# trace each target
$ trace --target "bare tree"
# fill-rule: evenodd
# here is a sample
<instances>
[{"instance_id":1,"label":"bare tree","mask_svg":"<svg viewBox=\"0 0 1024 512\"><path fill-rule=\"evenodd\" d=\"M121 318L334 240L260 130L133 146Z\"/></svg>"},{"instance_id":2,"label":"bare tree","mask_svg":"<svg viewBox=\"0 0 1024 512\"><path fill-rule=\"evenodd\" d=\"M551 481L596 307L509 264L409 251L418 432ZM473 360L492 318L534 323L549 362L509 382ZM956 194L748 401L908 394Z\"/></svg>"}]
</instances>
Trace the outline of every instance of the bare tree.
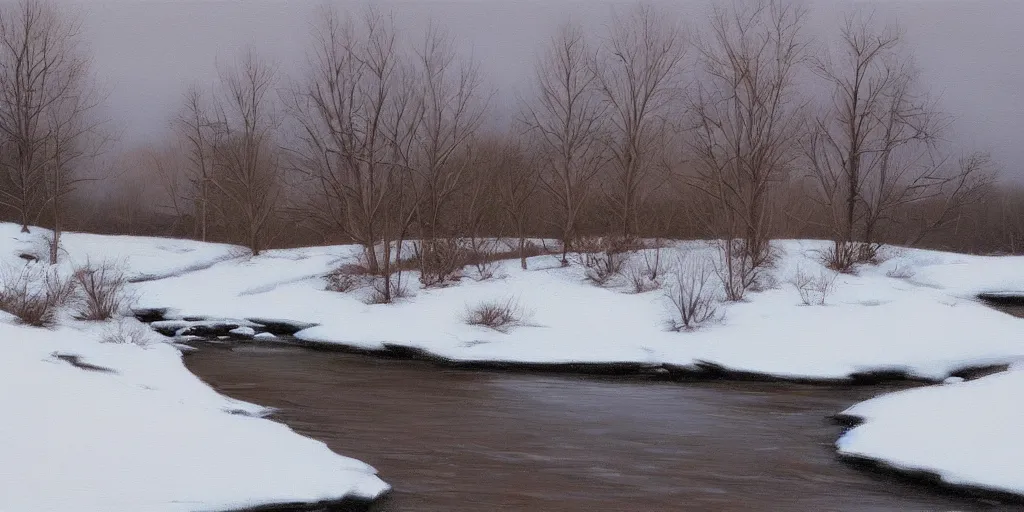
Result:
<instances>
[{"instance_id":1,"label":"bare tree","mask_svg":"<svg viewBox=\"0 0 1024 512\"><path fill-rule=\"evenodd\" d=\"M60 10L54 5L44 0L21 0L0 6L0 129L2 157L0 161L4 182L0 190L0 204L10 208L18 217L24 232L44 206L47 195L52 195L47 186L47 170L54 171L52 160L54 150L53 123L66 119L70 111L81 110L68 104L85 86L88 59L81 51L81 23L78 17Z\"/></svg>"},{"instance_id":2,"label":"bare tree","mask_svg":"<svg viewBox=\"0 0 1024 512\"><path fill-rule=\"evenodd\" d=\"M989 161L980 155L968 156L958 168L940 150L940 136L949 121L920 89L919 75L904 45L902 31L895 24L881 25L871 13L855 12L844 19L836 47L816 60L814 70L832 90L831 102L813 125L807 153L821 203L829 214L834 246L829 254L830 266L845 271L858 261L872 258L877 243L901 209L911 204L939 197L945 198L936 218L924 221L929 230L943 225L960 203L976 196L983 183Z\"/></svg>"},{"instance_id":3,"label":"bare tree","mask_svg":"<svg viewBox=\"0 0 1024 512\"><path fill-rule=\"evenodd\" d=\"M526 122L536 136L538 151L544 154L541 181L542 188L553 199L556 223L562 243L562 265L568 264L567 254L577 233L578 216L590 197L593 181L607 159L600 142L606 108L597 92L593 68L587 64L591 57L582 28L566 24L550 42L536 70L538 90L536 99L527 106Z\"/></svg>"},{"instance_id":4,"label":"bare tree","mask_svg":"<svg viewBox=\"0 0 1024 512\"><path fill-rule=\"evenodd\" d=\"M480 81L477 63L460 63L451 37L432 24L426 31L422 45L416 52L415 69L415 108L419 113L419 126L413 127L414 139L409 163L417 176L416 184L421 188L417 205L416 216L420 234L419 256L422 282L426 285L445 281L445 275L463 265L451 261L455 247L452 232L440 233L445 214L451 205L454 194L464 190L468 168L475 159L462 153L472 150L471 138L480 126L483 117L485 104L479 96ZM445 240L437 241L438 235L443 235Z\"/></svg>"},{"instance_id":5,"label":"bare tree","mask_svg":"<svg viewBox=\"0 0 1024 512\"><path fill-rule=\"evenodd\" d=\"M711 205L709 223L714 233L724 240L722 249L727 299L741 299L744 291L757 282L760 269L770 262L771 194L775 185L786 178L795 160L802 122L800 102L796 95L796 80L800 65L805 59L807 46L800 33L806 10L786 0L758 0L733 4L733 9L715 8L697 45L700 79L691 106L695 119L690 141L697 168L691 183L709 199Z\"/></svg>"},{"instance_id":6,"label":"bare tree","mask_svg":"<svg viewBox=\"0 0 1024 512\"><path fill-rule=\"evenodd\" d=\"M402 245L414 217L418 188L413 186L412 163L413 150L421 123L423 104L414 93L418 86L407 64L406 56L398 45L393 20L373 10L365 11L358 28L352 21L344 22L336 11L327 10L315 32L307 74L290 97L289 107L301 130L293 153L296 169L307 178L307 185L314 191L305 210L322 226L339 232L363 246L364 257L370 273L384 277L381 290L383 302L390 302L393 290L392 273L392 263L401 257Z\"/></svg>"},{"instance_id":7,"label":"bare tree","mask_svg":"<svg viewBox=\"0 0 1024 512\"><path fill-rule=\"evenodd\" d=\"M185 201L193 203L196 220L196 227L200 240L207 241L211 215L213 190L212 148L214 123L211 118L201 90L193 84L184 95L184 108L174 120L173 124L180 137L188 158L188 166L186 170L187 188L178 183L173 183L175 189L170 193L180 195L171 199L177 213L181 211L178 203Z\"/></svg>"},{"instance_id":8,"label":"bare tree","mask_svg":"<svg viewBox=\"0 0 1024 512\"><path fill-rule=\"evenodd\" d=\"M527 270L526 241L527 233L534 207L533 197L540 186L539 163L528 157L524 148L515 141L509 141L501 150L501 155L496 167L497 183L497 198L507 223L511 228L518 241L517 245L521 268Z\"/></svg>"},{"instance_id":9,"label":"bare tree","mask_svg":"<svg viewBox=\"0 0 1024 512\"><path fill-rule=\"evenodd\" d=\"M241 239L256 255L266 247L270 222L276 208L279 189L280 164L275 133L278 122L271 97L277 78L276 67L260 60L252 50L244 53L234 66L221 70L222 93L217 113L217 129L213 149L215 174L211 183L224 198L232 212L231 220L236 223Z\"/></svg>"},{"instance_id":10,"label":"bare tree","mask_svg":"<svg viewBox=\"0 0 1024 512\"><path fill-rule=\"evenodd\" d=\"M620 234L626 239L637 233L637 216L645 183L660 159L657 154L665 145L666 130L682 89L682 73L686 42L681 26L666 13L645 5L638 5L627 17L614 17L609 27L610 35L603 42L592 63L596 83L611 119L607 140L615 175L606 197L618 218Z\"/></svg>"}]
</instances>

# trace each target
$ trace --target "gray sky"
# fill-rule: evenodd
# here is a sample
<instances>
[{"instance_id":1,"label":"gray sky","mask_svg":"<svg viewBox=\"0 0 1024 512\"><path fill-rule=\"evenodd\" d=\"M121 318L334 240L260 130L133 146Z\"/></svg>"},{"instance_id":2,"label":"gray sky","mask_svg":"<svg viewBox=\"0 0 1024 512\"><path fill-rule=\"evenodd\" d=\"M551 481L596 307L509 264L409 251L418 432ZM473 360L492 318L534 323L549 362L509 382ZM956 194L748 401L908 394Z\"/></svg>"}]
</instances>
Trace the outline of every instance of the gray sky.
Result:
<instances>
[{"instance_id":1,"label":"gray sky","mask_svg":"<svg viewBox=\"0 0 1024 512\"><path fill-rule=\"evenodd\" d=\"M125 145L141 144L165 135L170 117L180 104L182 91L191 83L210 84L216 80L216 59L229 59L248 44L280 63L284 71L293 71L302 64L309 29L319 2L296 0L75 0L82 10L98 78L109 92L106 108ZM810 0L812 32L826 36L850 5L874 5L882 15L897 17L913 49L927 86L941 97L943 108L957 118L951 138L967 147L990 150L1008 176L1024 182L1024 93L1024 56L1019 28L1024 24L1024 0L879 0L875 2L848 0ZM529 86L535 52L558 24L571 18L599 31L611 10L625 8L632 2L601 0L408 0L375 3L392 9L399 21L416 27L431 19L443 23L480 62L482 70L497 92L494 103L500 108L514 103L516 93ZM712 0L661 0L694 26ZM359 2L344 2L344 6L357 7Z\"/></svg>"}]
</instances>

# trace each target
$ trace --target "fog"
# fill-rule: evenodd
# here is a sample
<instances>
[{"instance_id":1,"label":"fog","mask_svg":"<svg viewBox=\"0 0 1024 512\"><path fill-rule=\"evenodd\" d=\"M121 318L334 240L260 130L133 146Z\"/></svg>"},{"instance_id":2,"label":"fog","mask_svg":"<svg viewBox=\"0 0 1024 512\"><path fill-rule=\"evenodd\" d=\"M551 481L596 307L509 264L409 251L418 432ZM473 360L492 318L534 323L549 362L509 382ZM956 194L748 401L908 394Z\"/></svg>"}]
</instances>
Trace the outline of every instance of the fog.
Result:
<instances>
[{"instance_id":1,"label":"fog","mask_svg":"<svg viewBox=\"0 0 1024 512\"><path fill-rule=\"evenodd\" d=\"M304 51L319 3L294 1L173 1L121 0L74 2L76 8L81 9L98 79L108 93L105 110L125 149L167 136L169 119L178 108L184 88L193 83L210 85L217 79L216 62L233 58L240 49L250 45L279 63L283 71L293 76L303 66ZM904 29L929 90L940 97L943 109L957 119L949 136L956 144L990 151L1008 178L1024 182L1024 145L1016 139L1024 130L1024 63L1018 29L1024 21L1024 3L1012 0L895 0L875 2L829 1L808 2L811 12L808 33L826 40L842 14L853 6L875 8L881 16L896 18ZM393 11L400 26L411 34L431 19L446 26L458 39L463 50L477 58L494 94L495 123L509 116L520 93L530 85L534 54L559 23L572 19L598 32L613 11L628 8L630 1L421 0L374 3ZM670 6L690 27L699 27L709 1L676 0L655 3ZM349 10L358 10L362 4L349 2L340 5Z\"/></svg>"}]
</instances>

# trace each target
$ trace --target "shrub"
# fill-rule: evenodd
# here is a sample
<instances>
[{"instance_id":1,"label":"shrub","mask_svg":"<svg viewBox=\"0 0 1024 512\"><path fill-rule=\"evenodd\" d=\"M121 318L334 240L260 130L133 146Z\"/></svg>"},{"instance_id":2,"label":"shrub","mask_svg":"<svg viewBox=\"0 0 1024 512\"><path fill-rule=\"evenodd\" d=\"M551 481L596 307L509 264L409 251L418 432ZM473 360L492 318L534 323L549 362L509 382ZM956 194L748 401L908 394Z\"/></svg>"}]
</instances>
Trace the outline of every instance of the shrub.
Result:
<instances>
[{"instance_id":1,"label":"shrub","mask_svg":"<svg viewBox=\"0 0 1024 512\"><path fill-rule=\"evenodd\" d=\"M81 295L81 302L79 310L79 318L85 320L107 320L117 315L129 307L134 298L128 289L128 282L123 265L116 262L104 261L97 266L87 261L86 264L76 269L73 276Z\"/></svg>"},{"instance_id":2,"label":"shrub","mask_svg":"<svg viewBox=\"0 0 1024 512\"><path fill-rule=\"evenodd\" d=\"M806 305L825 305L828 297L834 289L835 282L838 275L836 272L824 268L816 278L805 272L801 268L797 268L797 270L790 282L797 290L801 298L802 303Z\"/></svg>"},{"instance_id":3,"label":"shrub","mask_svg":"<svg viewBox=\"0 0 1024 512\"><path fill-rule=\"evenodd\" d=\"M659 239L655 243L653 248L641 251L644 261L646 275L650 281L657 282L664 269L662 261L662 245Z\"/></svg>"},{"instance_id":4,"label":"shrub","mask_svg":"<svg viewBox=\"0 0 1024 512\"><path fill-rule=\"evenodd\" d=\"M345 264L332 271L325 276L327 283L327 290L342 293L348 292L364 285L368 271L364 266L356 264Z\"/></svg>"},{"instance_id":5,"label":"shrub","mask_svg":"<svg viewBox=\"0 0 1024 512\"><path fill-rule=\"evenodd\" d=\"M853 273L856 265L864 263L879 263L881 245L873 243L835 241L832 246L820 253L820 260L823 265L836 272L843 273Z\"/></svg>"},{"instance_id":6,"label":"shrub","mask_svg":"<svg viewBox=\"0 0 1024 512\"><path fill-rule=\"evenodd\" d=\"M496 245L497 241L478 238L470 238L464 249L464 259L463 263L473 266L475 271L474 280L481 281L494 278L498 267L496 259L497 255Z\"/></svg>"},{"instance_id":7,"label":"shrub","mask_svg":"<svg viewBox=\"0 0 1024 512\"><path fill-rule=\"evenodd\" d=\"M578 261L585 269L585 277L599 285L605 285L614 277L621 274L628 258L626 253L627 245L623 242L612 239L593 237L583 237L575 242L578 256Z\"/></svg>"},{"instance_id":8,"label":"shrub","mask_svg":"<svg viewBox=\"0 0 1024 512\"><path fill-rule=\"evenodd\" d=\"M433 239L414 244L414 249L419 265L420 275L419 280L424 287L444 286L462 278L462 270L465 265L466 257L465 251L457 239Z\"/></svg>"},{"instance_id":9,"label":"shrub","mask_svg":"<svg viewBox=\"0 0 1024 512\"><path fill-rule=\"evenodd\" d=\"M7 266L0 273L0 309L14 315L24 324L40 327L46 327L53 324L57 310L68 303L74 295L75 283L59 273L56 267L47 268L33 263L20 268Z\"/></svg>"},{"instance_id":10,"label":"shrub","mask_svg":"<svg viewBox=\"0 0 1024 512\"><path fill-rule=\"evenodd\" d=\"M391 276L385 277L377 277L372 280L372 290L366 302L371 305L392 303L396 300L410 296L406 283L401 277L401 273L396 273ZM390 298L385 287L388 282L390 282Z\"/></svg>"},{"instance_id":11,"label":"shrub","mask_svg":"<svg viewBox=\"0 0 1024 512\"><path fill-rule=\"evenodd\" d=\"M660 283L654 278L652 278L648 269L635 265L629 265L628 274L630 284L634 293L644 293L660 288Z\"/></svg>"},{"instance_id":12,"label":"shrub","mask_svg":"<svg viewBox=\"0 0 1024 512\"><path fill-rule=\"evenodd\" d=\"M670 300L673 306L673 317L669 322L669 328L676 331L687 330L692 330L707 322L714 320L717 316L717 302L713 288L708 284L714 272L714 266L707 257L699 258L691 258L683 255L678 257L674 266L670 271L669 282L666 287L666 295Z\"/></svg>"},{"instance_id":13,"label":"shrub","mask_svg":"<svg viewBox=\"0 0 1024 512\"><path fill-rule=\"evenodd\" d=\"M521 325L525 321L526 313L516 299L510 298L503 301L496 300L483 302L473 307L467 307L465 322L469 325L483 326L501 332L507 332L510 328Z\"/></svg>"}]
</instances>

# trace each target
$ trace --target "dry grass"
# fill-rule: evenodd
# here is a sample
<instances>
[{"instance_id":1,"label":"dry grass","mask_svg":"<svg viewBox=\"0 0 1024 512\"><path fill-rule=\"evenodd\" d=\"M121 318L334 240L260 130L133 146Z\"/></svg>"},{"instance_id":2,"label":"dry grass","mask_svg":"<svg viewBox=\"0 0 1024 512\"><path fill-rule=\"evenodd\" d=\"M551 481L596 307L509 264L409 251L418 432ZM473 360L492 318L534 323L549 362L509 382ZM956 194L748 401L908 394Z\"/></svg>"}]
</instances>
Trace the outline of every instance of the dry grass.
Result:
<instances>
[{"instance_id":1,"label":"dry grass","mask_svg":"<svg viewBox=\"0 0 1024 512\"><path fill-rule=\"evenodd\" d=\"M73 276L81 295L79 311L79 318L85 320L101 321L110 319L125 311L129 307L135 298L128 288L129 281L126 276L124 263L114 261L104 261L98 265L87 261L86 264L76 269Z\"/></svg>"},{"instance_id":2,"label":"dry grass","mask_svg":"<svg viewBox=\"0 0 1024 512\"><path fill-rule=\"evenodd\" d=\"M828 297L834 289L838 273L829 269L822 269L819 275L815 277L804 271L798 267L796 272L790 282L797 290L804 305L818 305L822 306L826 305Z\"/></svg>"},{"instance_id":3,"label":"dry grass","mask_svg":"<svg viewBox=\"0 0 1024 512\"><path fill-rule=\"evenodd\" d=\"M23 267L5 266L0 273L0 309L14 315L24 324L40 327L50 327L54 322L57 311L73 299L75 291L75 282L61 275L56 268L45 267L38 264L29 264Z\"/></svg>"},{"instance_id":4,"label":"dry grass","mask_svg":"<svg viewBox=\"0 0 1024 512\"><path fill-rule=\"evenodd\" d=\"M527 314L516 298L510 298L505 300L495 300L483 302L471 307L467 307L465 322L469 325L483 326L504 333L513 327L521 325L525 322Z\"/></svg>"}]
</instances>

